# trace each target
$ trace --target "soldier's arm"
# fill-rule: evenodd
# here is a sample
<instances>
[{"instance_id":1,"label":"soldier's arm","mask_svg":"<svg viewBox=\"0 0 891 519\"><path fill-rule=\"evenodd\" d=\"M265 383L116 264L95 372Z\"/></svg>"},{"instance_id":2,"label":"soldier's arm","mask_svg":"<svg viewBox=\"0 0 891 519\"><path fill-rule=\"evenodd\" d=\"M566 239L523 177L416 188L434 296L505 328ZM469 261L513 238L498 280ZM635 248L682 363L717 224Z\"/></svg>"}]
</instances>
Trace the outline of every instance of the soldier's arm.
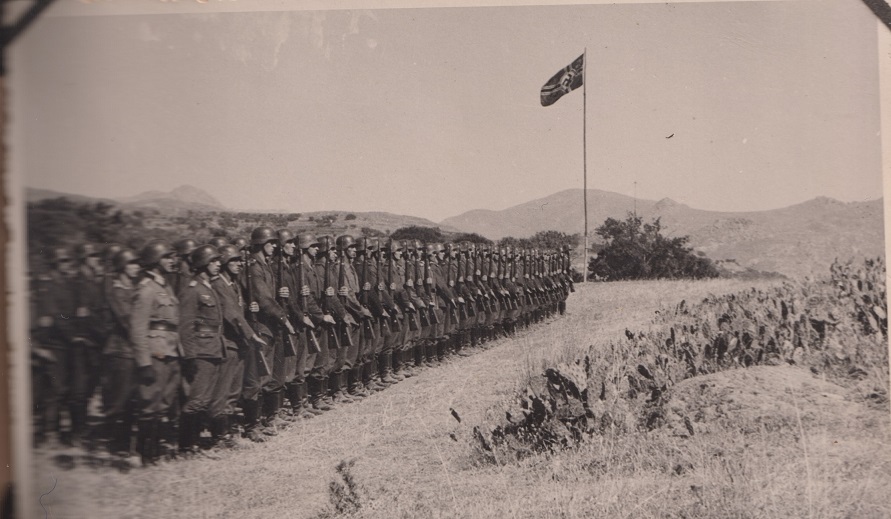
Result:
<instances>
[{"instance_id":1,"label":"soldier's arm","mask_svg":"<svg viewBox=\"0 0 891 519\"><path fill-rule=\"evenodd\" d=\"M130 325L131 339L134 350L134 357L139 367L151 366L151 351L148 342L148 338L149 322L154 302L152 293L150 289L141 284L136 290L130 317Z\"/></svg>"},{"instance_id":2,"label":"soldier's arm","mask_svg":"<svg viewBox=\"0 0 891 519\"><path fill-rule=\"evenodd\" d=\"M260 307L260 312L265 314L283 323L286 321L286 315L284 309L280 306L276 300L274 290L258 267L254 264L252 274L252 281L253 297Z\"/></svg>"},{"instance_id":3,"label":"soldier's arm","mask_svg":"<svg viewBox=\"0 0 891 519\"><path fill-rule=\"evenodd\" d=\"M179 334L184 353L183 358L190 359L195 357L194 345L195 343L195 320L199 294L198 288L191 282L181 290L179 298L180 304Z\"/></svg>"},{"instance_id":4,"label":"soldier's arm","mask_svg":"<svg viewBox=\"0 0 891 519\"><path fill-rule=\"evenodd\" d=\"M133 294L133 290L117 287L112 287L108 294L108 304L114 319L129 335L130 332L130 318Z\"/></svg>"}]
</instances>

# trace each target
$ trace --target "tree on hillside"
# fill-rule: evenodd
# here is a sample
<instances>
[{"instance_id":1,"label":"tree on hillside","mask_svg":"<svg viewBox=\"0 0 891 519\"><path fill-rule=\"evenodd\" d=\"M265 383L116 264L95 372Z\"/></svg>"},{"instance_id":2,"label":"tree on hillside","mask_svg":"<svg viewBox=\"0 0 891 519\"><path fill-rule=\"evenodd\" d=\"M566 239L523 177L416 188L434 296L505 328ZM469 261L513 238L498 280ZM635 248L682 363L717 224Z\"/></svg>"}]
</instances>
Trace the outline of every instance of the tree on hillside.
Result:
<instances>
[{"instance_id":1,"label":"tree on hillside","mask_svg":"<svg viewBox=\"0 0 891 519\"><path fill-rule=\"evenodd\" d=\"M420 240L423 242L439 242L444 241L444 237L439 227L409 226L400 228L394 231L390 238L395 240L414 239Z\"/></svg>"},{"instance_id":2,"label":"tree on hillside","mask_svg":"<svg viewBox=\"0 0 891 519\"><path fill-rule=\"evenodd\" d=\"M530 249L553 250L568 246L572 249L577 248L579 241L579 234L575 234L569 235L560 231L549 230L545 231L540 231L528 238L522 238L506 237L501 239L498 243L500 247L509 247L523 249Z\"/></svg>"},{"instance_id":3,"label":"tree on hillside","mask_svg":"<svg viewBox=\"0 0 891 519\"><path fill-rule=\"evenodd\" d=\"M658 217L650 223L644 223L641 217L630 213L623 222L610 217L594 232L606 242L603 249L589 261L588 269L592 275L611 280L673 278L706 278L718 276L718 271L707 257L697 255L687 244L689 236L669 238L662 234L661 222Z\"/></svg>"},{"instance_id":4,"label":"tree on hillside","mask_svg":"<svg viewBox=\"0 0 891 519\"><path fill-rule=\"evenodd\" d=\"M459 243L462 242L468 242L478 244L486 245L490 245L494 242L476 233L460 233L455 235L451 238L453 242Z\"/></svg>"}]
</instances>

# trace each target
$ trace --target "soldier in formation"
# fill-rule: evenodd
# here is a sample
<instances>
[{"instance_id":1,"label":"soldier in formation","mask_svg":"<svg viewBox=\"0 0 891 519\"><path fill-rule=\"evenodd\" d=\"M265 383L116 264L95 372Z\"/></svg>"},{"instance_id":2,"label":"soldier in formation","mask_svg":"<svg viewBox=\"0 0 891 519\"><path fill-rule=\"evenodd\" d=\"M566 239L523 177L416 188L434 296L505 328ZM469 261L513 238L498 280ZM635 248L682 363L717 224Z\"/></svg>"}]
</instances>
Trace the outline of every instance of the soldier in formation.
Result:
<instances>
[{"instance_id":1,"label":"soldier in formation","mask_svg":"<svg viewBox=\"0 0 891 519\"><path fill-rule=\"evenodd\" d=\"M91 244L82 245L72 254L62 247L51 252L49 271L35 280L32 328L36 444L61 442L75 448L101 449L86 438L105 442L107 452L123 461L136 451L146 466L164 459L214 455L215 450L236 445L239 438L261 443L293 423L354 402L458 356L466 356L497 338L511 335L564 310L571 285L568 248L550 252L489 248L467 243L428 243L372 237L294 235L290 230L257 227L248 240L216 238L204 246L189 238L170 244L155 239L138 251L110 244L102 254ZM98 387L104 426L88 435L88 404Z\"/></svg>"}]
</instances>

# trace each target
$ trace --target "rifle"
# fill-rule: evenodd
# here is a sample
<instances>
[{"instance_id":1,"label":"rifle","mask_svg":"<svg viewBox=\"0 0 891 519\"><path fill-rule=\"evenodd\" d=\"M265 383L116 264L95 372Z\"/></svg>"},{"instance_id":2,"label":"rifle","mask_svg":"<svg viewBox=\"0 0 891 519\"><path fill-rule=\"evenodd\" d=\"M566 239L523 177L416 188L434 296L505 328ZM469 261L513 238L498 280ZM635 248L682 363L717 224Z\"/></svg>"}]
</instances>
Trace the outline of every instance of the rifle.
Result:
<instances>
[{"instance_id":1,"label":"rifle","mask_svg":"<svg viewBox=\"0 0 891 519\"><path fill-rule=\"evenodd\" d=\"M457 255L457 268L458 276L456 282L456 287L460 289L460 288L464 287L467 263L466 258L464 264L464 269L462 272L462 266L461 262L462 252L459 246L458 248ZM472 296L468 295L468 301L461 304L460 309L462 319L466 319L469 317L474 317L475 313L472 302L474 302ZM458 290L458 294L461 295L461 290Z\"/></svg>"},{"instance_id":2,"label":"rifle","mask_svg":"<svg viewBox=\"0 0 891 519\"><path fill-rule=\"evenodd\" d=\"M303 310L302 320L305 330L308 347L310 354L316 354L322 352L314 330L315 327L306 311L307 305L307 296L302 293L304 285L306 287L305 274L303 267L303 261L302 257L298 257L297 264L298 275L301 291L301 307Z\"/></svg>"},{"instance_id":3,"label":"rifle","mask_svg":"<svg viewBox=\"0 0 891 519\"><path fill-rule=\"evenodd\" d=\"M244 263L245 283L249 308L253 301L252 277L250 271L250 255L247 251L243 251L242 255ZM255 350L257 357L257 361L258 374L261 376L267 376L272 373L271 369L264 355L261 347L257 346ZM257 315L248 308L249 321L253 330L256 330L257 324Z\"/></svg>"},{"instance_id":4,"label":"rifle","mask_svg":"<svg viewBox=\"0 0 891 519\"><path fill-rule=\"evenodd\" d=\"M452 265L451 246L445 251L448 258L446 266L447 270L447 286L449 289L453 288L453 284L451 277L451 267ZM450 299L447 305L449 309L449 314L452 321L456 324L459 322L457 307L457 301L454 299Z\"/></svg>"},{"instance_id":5,"label":"rifle","mask_svg":"<svg viewBox=\"0 0 891 519\"><path fill-rule=\"evenodd\" d=\"M431 283L428 282L429 278L429 266L430 258L429 255L424 262L424 284L426 295L430 300L434 307L428 308L429 317L432 324L439 324L440 320L435 311L435 297L432 292ZM426 242L423 246L426 254Z\"/></svg>"},{"instance_id":6,"label":"rifle","mask_svg":"<svg viewBox=\"0 0 891 519\"><path fill-rule=\"evenodd\" d=\"M414 271L415 287L418 298L423 302L420 291L423 286L419 273L419 253L416 248L415 254L413 258L412 265ZM428 316L428 308L424 302L424 306L417 308L422 327L426 327L430 326L430 319ZM406 265L408 262L406 259Z\"/></svg>"},{"instance_id":7,"label":"rifle","mask_svg":"<svg viewBox=\"0 0 891 519\"><path fill-rule=\"evenodd\" d=\"M367 299L368 297L368 292L363 288L367 280L367 265L370 258L370 251L368 247L368 241L366 238L366 245L363 259L360 284L360 302L364 309L368 309ZM375 340L376 338L376 334L372 325L369 319L365 318L362 322L363 329L365 333L365 337Z\"/></svg>"},{"instance_id":8,"label":"rifle","mask_svg":"<svg viewBox=\"0 0 891 519\"><path fill-rule=\"evenodd\" d=\"M349 333L348 326L349 326L344 319L340 324L339 332L341 337L341 343L346 347L352 347L353 343L352 338ZM338 287L338 294L340 289L340 288L345 286L345 274L344 269L345 251L338 251L339 260ZM339 295L341 303L345 310L347 306L347 296Z\"/></svg>"},{"instance_id":9,"label":"rifle","mask_svg":"<svg viewBox=\"0 0 891 519\"><path fill-rule=\"evenodd\" d=\"M488 308L486 300L487 297L480 288L482 281L481 276L477 276L478 266L477 262L479 254L476 250L471 250L471 255L473 260L472 267L474 276L476 277L475 282L478 297L477 302L477 310L480 312L486 312Z\"/></svg>"},{"instance_id":10,"label":"rifle","mask_svg":"<svg viewBox=\"0 0 891 519\"><path fill-rule=\"evenodd\" d=\"M329 274L330 266L330 254L327 248L330 244L325 240L326 249L324 253L325 255L325 267L324 283L325 287L323 292L322 309L324 313L330 313L329 308L327 291L330 286L330 278ZM327 334L329 345L334 344L336 349L342 347L339 335L335 329L335 325L328 324L327 329Z\"/></svg>"},{"instance_id":11,"label":"rifle","mask_svg":"<svg viewBox=\"0 0 891 519\"><path fill-rule=\"evenodd\" d=\"M389 333L398 333L401 329L398 319L395 316L395 310L391 313L384 307L384 313L380 318L382 329L386 328ZM384 258L383 251L380 246L380 240L376 239L376 248L378 252L378 257L376 263L376 279L378 283L375 289L380 292L380 286L382 282L381 269L381 263ZM391 269L388 273L389 277L387 281L387 291L392 301L392 292L390 288L390 280L392 272ZM388 257L388 269L390 263Z\"/></svg>"},{"instance_id":12,"label":"rifle","mask_svg":"<svg viewBox=\"0 0 891 519\"><path fill-rule=\"evenodd\" d=\"M534 305L531 289L531 283L529 274L528 257L524 249L522 257L524 280L524 293L527 305Z\"/></svg>"},{"instance_id":13,"label":"rifle","mask_svg":"<svg viewBox=\"0 0 891 519\"><path fill-rule=\"evenodd\" d=\"M282 324L280 331L284 347L284 357L291 357L297 355L297 350L293 342L290 334L286 327ZM279 252L276 285L276 295L279 289L283 287L284 283L283 271L286 258L283 246L278 248ZM287 301L283 298L278 298L287 319L290 320L289 311Z\"/></svg>"},{"instance_id":14,"label":"rifle","mask_svg":"<svg viewBox=\"0 0 891 519\"><path fill-rule=\"evenodd\" d=\"M392 253L395 252L391 250L388 256L388 288L392 296L392 273L394 264L396 260ZM413 312L406 310L406 318L408 319L409 331L417 331L419 328L417 318ZM400 330L398 321L394 315L393 327L394 331L400 331ZM406 256L405 261L405 267L404 269L406 280L408 275L408 259Z\"/></svg>"}]
</instances>

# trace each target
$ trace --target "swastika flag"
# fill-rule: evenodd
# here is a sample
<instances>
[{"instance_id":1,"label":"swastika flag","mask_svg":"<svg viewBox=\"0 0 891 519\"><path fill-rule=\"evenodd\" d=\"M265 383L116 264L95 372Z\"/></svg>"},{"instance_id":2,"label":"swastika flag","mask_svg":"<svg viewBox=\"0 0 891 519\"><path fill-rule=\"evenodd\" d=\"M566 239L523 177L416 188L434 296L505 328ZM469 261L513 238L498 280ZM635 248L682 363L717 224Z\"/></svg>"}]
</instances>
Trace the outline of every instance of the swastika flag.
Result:
<instances>
[{"instance_id":1,"label":"swastika flag","mask_svg":"<svg viewBox=\"0 0 891 519\"><path fill-rule=\"evenodd\" d=\"M581 55L568 66L561 70L548 80L541 90L541 102L542 106L550 106L560 99L562 96L583 85L584 69L584 54Z\"/></svg>"}]
</instances>

